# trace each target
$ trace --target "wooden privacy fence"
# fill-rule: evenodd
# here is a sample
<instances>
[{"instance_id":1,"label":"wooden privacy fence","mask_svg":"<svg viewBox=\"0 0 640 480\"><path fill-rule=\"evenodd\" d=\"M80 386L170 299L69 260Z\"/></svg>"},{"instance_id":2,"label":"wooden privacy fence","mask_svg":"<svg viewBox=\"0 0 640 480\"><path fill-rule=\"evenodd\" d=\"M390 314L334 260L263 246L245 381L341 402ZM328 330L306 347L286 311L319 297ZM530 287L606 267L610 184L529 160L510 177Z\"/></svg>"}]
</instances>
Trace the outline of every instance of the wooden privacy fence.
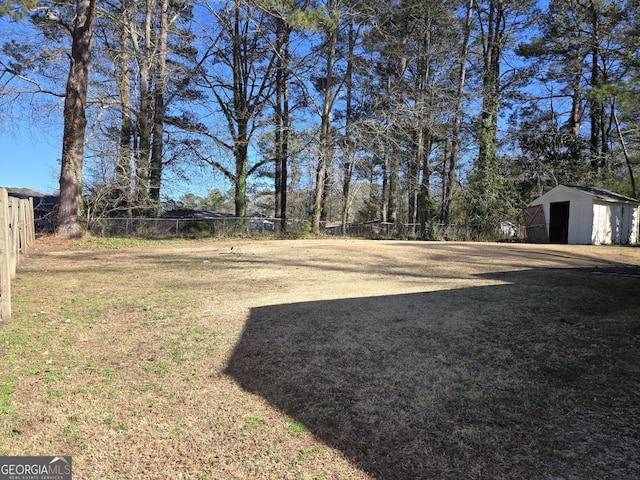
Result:
<instances>
[{"instance_id":1,"label":"wooden privacy fence","mask_svg":"<svg viewBox=\"0 0 640 480\"><path fill-rule=\"evenodd\" d=\"M9 197L6 189L0 187L0 320L9 320L11 316L11 280L15 277L20 255L24 255L33 244L35 240L35 231L33 199L20 199L13 197Z\"/></svg>"}]
</instances>

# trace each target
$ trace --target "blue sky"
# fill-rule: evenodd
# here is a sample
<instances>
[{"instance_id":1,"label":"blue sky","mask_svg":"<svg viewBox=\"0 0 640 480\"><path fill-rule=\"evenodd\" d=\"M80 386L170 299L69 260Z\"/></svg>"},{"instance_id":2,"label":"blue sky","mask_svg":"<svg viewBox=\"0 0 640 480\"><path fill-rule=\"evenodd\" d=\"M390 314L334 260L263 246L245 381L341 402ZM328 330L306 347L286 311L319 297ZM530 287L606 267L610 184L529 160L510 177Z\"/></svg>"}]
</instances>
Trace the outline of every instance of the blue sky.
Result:
<instances>
[{"instance_id":1,"label":"blue sky","mask_svg":"<svg viewBox=\"0 0 640 480\"><path fill-rule=\"evenodd\" d=\"M59 159L61 155L62 135L61 113L62 109L62 99L37 94L35 95L4 95L0 107L0 187L30 188L43 193L52 193L58 189L59 167ZM29 30L24 28L23 24L1 19L0 24L0 33L1 43L17 36L29 38ZM15 82L1 86L18 90L25 86ZM3 82L8 81L5 76Z\"/></svg>"},{"instance_id":2,"label":"blue sky","mask_svg":"<svg viewBox=\"0 0 640 480\"><path fill-rule=\"evenodd\" d=\"M59 167L62 139L62 132L51 129L45 131L26 122L20 122L23 124L14 124L8 127L0 125L0 187L13 187L30 188L39 192L47 194L52 193L58 189Z\"/></svg>"}]
</instances>

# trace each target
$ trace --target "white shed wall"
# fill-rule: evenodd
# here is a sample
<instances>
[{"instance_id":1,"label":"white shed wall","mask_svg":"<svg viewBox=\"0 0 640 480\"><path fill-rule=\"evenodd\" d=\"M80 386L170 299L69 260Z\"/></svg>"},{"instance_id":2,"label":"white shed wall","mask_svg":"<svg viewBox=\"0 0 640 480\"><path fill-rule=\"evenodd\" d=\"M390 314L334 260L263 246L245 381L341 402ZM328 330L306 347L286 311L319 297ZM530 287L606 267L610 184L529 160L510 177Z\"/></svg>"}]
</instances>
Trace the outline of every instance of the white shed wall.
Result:
<instances>
[{"instance_id":1,"label":"white shed wall","mask_svg":"<svg viewBox=\"0 0 640 480\"><path fill-rule=\"evenodd\" d=\"M594 202L593 208L594 214L592 243L596 245L603 244L634 244L638 242L638 225L639 207L627 204L606 204Z\"/></svg>"},{"instance_id":2,"label":"white shed wall","mask_svg":"<svg viewBox=\"0 0 640 480\"><path fill-rule=\"evenodd\" d=\"M620 243L637 244L639 240L638 236L639 232L639 228L640 206L625 205L621 205L622 229L623 234L620 238Z\"/></svg>"},{"instance_id":3,"label":"white shed wall","mask_svg":"<svg viewBox=\"0 0 640 480\"><path fill-rule=\"evenodd\" d=\"M631 226L630 231L631 229L631 233L630 244L636 244L640 243L640 206L633 208L630 216Z\"/></svg>"},{"instance_id":4,"label":"white shed wall","mask_svg":"<svg viewBox=\"0 0 640 480\"><path fill-rule=\"evenodd\" d=\"M583 197L578 199L570 200L569 209L568 244L592 244L592 226L594 213L591 200Z\"/></svg>"},{"instance_id":5,"label":"white shed wall","mask_svg":"<svg viewBox=\"0 0 640 480\"><path fill-rule=\"evenodd\" d=\"M593 227L592 242L594 245L607 244L611 244L613 235L611 226L612 224L612 210L606 205L595 203L593 205Z\"/></svg>"}]
</instances>

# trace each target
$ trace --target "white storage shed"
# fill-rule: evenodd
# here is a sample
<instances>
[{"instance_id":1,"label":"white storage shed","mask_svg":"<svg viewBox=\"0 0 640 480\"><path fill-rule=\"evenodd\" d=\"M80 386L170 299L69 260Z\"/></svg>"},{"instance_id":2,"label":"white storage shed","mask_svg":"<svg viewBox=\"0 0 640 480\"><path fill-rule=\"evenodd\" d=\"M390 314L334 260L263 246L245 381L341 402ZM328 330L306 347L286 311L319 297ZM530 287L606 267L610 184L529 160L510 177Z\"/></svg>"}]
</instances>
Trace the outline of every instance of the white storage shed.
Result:
<instances>
[{"instance_id":1,"label":"white storage shed","mask_svg":"<svg viewBox=\"0 0 640 480\"><path fill-rule=\"evenodd\" d=\"M602 244L635 244L639 242L640 208L640 201L635 199L604 190L588 187L559 185L529 204L524 213L528 239L535 243Z\"/></svg>"}]
</instances>

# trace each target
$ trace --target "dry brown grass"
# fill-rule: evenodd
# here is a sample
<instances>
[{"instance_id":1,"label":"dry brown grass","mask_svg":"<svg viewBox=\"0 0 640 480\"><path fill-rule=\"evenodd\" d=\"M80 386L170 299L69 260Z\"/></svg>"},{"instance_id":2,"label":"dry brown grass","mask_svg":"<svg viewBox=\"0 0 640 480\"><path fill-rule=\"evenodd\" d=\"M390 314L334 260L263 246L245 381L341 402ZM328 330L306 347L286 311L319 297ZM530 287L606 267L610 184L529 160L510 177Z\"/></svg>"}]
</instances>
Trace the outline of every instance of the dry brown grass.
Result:
<instances>
[{"instance_id":1,"label":"dry brown grass","mask_svg":"<svg viewBox=\"0 0 640 480\"><path fill-rule=\"evenodd\" d=\"M45 238L22 264L14 288L14 319L0 328L0 455L72 455L76 479L251 479L630 478L640 478L640 437L637 426L640 404L640 254L639 248L497 244L380 242L354 240L139 242L87 240L69 244Z\"/></svg>"}]
</instances>

